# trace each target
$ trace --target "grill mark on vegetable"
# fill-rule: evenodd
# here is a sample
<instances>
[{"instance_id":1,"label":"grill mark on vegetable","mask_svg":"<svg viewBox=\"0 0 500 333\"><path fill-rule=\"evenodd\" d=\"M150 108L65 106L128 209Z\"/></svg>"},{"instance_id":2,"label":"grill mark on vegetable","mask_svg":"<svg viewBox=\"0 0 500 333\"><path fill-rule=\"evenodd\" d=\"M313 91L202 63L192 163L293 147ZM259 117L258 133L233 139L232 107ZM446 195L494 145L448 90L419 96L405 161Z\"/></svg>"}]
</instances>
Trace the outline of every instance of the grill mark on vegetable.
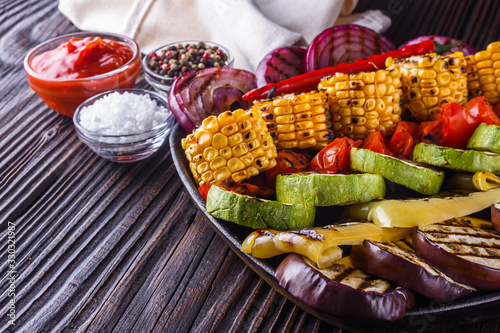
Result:
<instances>
[{"instance_id":1,"label":"grill mark on vegetable","mask_svg":"<svg viewBox=\"0 0 500 333\"><path fill-rule=\"evenodd\" d=\"M344 270L339 274L334 277L333 281L341 283L344 280L354 273L357 270L354 268L348 267L344 267Z\"/></svg>"},{"instance_id":2,"label":"grill mark on vegetable","mask_svg":"<svg viewBox=\"0 0 500 333\"><path fill-rule=\"evenodd\" d=\"M467 236L472 239L477 238L500 240L500 235L497 235L493 233L487 232L489 231L478 232L478 228L473 230L477 233L471 235L471 232L466 230L467 229L463 229L463 232L444 230L432 230L424 231L425 234L430 235L439 239L442 239L447 237L447 235L454 235ZM458 227L460 226L455 226Z\"/></svg>"},{"instance_id":3,"label":"grill mark on vegetable","mask_svg":"<svg viewBox=\"0 0 500 333\"><path fill-rule=\"evenodd\" d=\"M364 290L368 288L373 285L373 280L369 280L365 279L358 287L358 289ZM385 291L384 289L384 291L383 294Z\"/></svg>"},{"instance_id":4,"label":"grill mark on vegetable","mask_svg":"<svg viewBox=\"0 0 500 333\"><path fill-rule=\"evenodd\" d=\"M462 249L467 250L467 248L469 248L473 251L478 252L474 250L476 249L483 249L493 251L493 249L498 250L494 253L498 253L500 256L500 245L491 244L484 244L472 243L472 245L470 241L452 241L444 239L443 240L439 239L434 239L431 241L438 245L441 244L446 245L450 247L453 251L457 251L455 252L459 254Z\"/></svg>"},{"instance_id":5,"label":"grill mark on vegetable","mask_svg":"<svg viewBox=\"0 0 500 333\"><path fill-rule=\"evenodd\" d=\"M380 248L392 254L410 262L424 269L427 273L435 276L439 276L454 284L460 285L468 289L472 289L474 288L464 285L460 284L441 272L425 262L417 255L413 248L412 242L412 238L407 238L394 242L385 243L375 242L371 242Z\"/></svg>"},{"instance_id":6,"label":"grill mark on vegetable","mask_svg":"<svg viewBox=\"0 0 500 333\"><path fill-rule=\"evenodd\" d=\"M452 253L460 257L464 256L467 257L472 257L488 259L492 260L493 259L500 259L500 253L494 251L490 248L478 246L472 246L465 243L446 243L442 244L446 246L453 251ZM478 250L483 249L486 253L485 255ZM440 244L439 242L435 244Z\"/></svg>"},{"instance_id":7,"label":"grill mark on vegetable","mask_svg":"<svg viewBox=\"0 0 500 333\"><path fill-rule=\"evenodd\" d=\"M259 236L267 236L271 237L276 236L276 234L268 230L256 230L255 232L259 234Z\"/></svg>"},{"instance_id":8,"label":"grill mark on vegetable","mask_svg":"<svg viewBox=\"0 0 500 333\"><path fill-rule=\"evenodd\" d=\"M312 240L323 241L324 238L323 235L319 234L315 231L312 229L300 229L302 230L297 230L289 231L290 233L304 237L312 239Z\"/></svg>"},{"instance_id":9,"label":"grill mark on vegetable","mask_svg":"<svg viewBox=\"0 0 500 333\"><path fill-rule=\"evenodd\" d=\"M296 66L296 61L300 61L301 55L298 51L292 50L288 50L297 58L299 58L293 61L289 60L284 56L278 53L273 54L272 56L277 59L283 64L289 67L287 70L289 72L294 71L294 70L298 72L303 72L302 68ZM276 65L273 65L272 62L269 62L269 66L274 70L280 74L280 76L284 76L285 78L289 78L296 75L297 74L291 75L289 75L282 70L281 70L277 67L279 63L276 63ZM270 81L272 81L276 82L277 81L271 79Z\"/></svg>"}]
</instances>

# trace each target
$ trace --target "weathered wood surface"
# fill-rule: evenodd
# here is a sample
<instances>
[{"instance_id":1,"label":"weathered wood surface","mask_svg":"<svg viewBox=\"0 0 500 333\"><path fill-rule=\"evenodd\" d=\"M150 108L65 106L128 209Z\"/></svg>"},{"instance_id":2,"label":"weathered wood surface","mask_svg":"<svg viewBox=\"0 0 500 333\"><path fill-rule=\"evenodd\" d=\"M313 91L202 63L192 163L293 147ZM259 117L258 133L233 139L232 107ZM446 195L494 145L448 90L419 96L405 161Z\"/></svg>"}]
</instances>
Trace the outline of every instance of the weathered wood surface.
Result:
<instances>
[{"instance_id":1,"label":"weathered wood surface","mask_svg":"<svg viewBox=\"0 0 500 333\"><path fill-rule=\"evenodd\" d=\"M78 30L57 9L57 2L48 0L0 0L0 254L0 331L33 332L149 332L171 331L180 332L236 332L340 332L336 328L318 320L278 294L239 259L212 229L202 214L194 207L174 168L168 145L148 161L127 165L113 164L97 157L76 136L71 120L50 111L28 86L22 67L23 58L29 48L52 37ZM441 34L463 39L478 49L500 38L500 1L388 1L375 3L363 0L357 9L381 8L391 15L394 24L386 34L398 45L412 37L425 34ZM9 325L9 265L7 259L9 221L15 228L15 317L15 326ZM447 330L451 332L499 332L499 319Z\"/></svg>"}]
</instances>

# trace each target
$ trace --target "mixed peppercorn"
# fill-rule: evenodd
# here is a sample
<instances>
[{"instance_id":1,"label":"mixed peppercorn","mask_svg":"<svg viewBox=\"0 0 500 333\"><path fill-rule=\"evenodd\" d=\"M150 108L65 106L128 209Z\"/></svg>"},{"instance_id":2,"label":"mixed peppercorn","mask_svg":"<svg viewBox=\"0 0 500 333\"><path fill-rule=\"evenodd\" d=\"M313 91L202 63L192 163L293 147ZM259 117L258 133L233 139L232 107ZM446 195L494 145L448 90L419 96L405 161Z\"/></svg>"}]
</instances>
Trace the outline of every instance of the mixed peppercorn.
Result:
<instances>
[{"instance_id":1,"label":"mixed peppercorn","mask_svg":"<svg viewBox=\"0 0 500 333\"><path fill-rule=\"evenodd\" d=\"M150 54L150 59L148 63L149 68L155 73L170 78L176 78L183 73L191 70L208 68L213 67L225 67L228 56L223 50L216 46L208 45L203 42L195 44L183 44L173 45L159 51Z\"/></svg>"}]
</instances>

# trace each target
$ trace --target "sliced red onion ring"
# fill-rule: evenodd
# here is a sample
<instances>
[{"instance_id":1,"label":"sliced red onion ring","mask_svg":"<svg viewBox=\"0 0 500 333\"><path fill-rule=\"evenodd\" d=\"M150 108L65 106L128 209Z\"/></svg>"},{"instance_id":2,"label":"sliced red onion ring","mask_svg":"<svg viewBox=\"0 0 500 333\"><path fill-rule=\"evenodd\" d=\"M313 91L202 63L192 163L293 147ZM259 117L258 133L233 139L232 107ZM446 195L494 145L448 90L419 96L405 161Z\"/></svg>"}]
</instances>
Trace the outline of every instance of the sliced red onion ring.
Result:
<instances>
[{"instance_id":1,"label":"sliced red onion ring","mask_svg":"<svg viewBox=\"0 0 500 333\"><path fill-rule=\"evenodd\" d=\"M311 43L307 49L305 60L306 71L310 71L333 66L342 63L396 49L395 45L387 38L368 28L356 25L339 25L325 30L316 37Z\"/></svg>"},{"instance_id":2,"label":"sliced red onion ring","mask_svg":"<svg viewBox=\"0 0 500 333\"><path fill-rule=\"evenodd\" d=\"M190 95L192 86L194 87L196 94L194 101L197 108L199 107L206 113L206 117L213 115L217 115L230 109L216 109L214 101L214 90L222 88L233 88L231 93L234 98L236 89L241 92L241 96L245 93L257 87L256 84L255 75L247 71L223 67L221 68L210 68L198 74L191 84L190 87ZM216 95L220 97L220 93ZM244 103L241 97L240 100Z\"/></svg>"},{"instance_id":3,"label":"sliced red onion ring","mask_svg":"<svg viewBox=\"0 0 500 333\"><path fill-rule=\"evenodd\" d=\"M305 48L297 46L292 46L288 47L283 47L275 49L264 56L257 66L256 71L256 76L257 86L260 87L270 83L276 83L283 80L305 73L305 67L304 60L306 52Z\"/></svg>"},{"instance_id":4,"label":"sliced red onion ring","mask_svg":"<svg viewBox=\"0 0 500 333\"><path fill-rule=\"evenodd\" d=\"M257 87L254 74L244 70L240 70L232 68L222 67L187 72L174 81L168 95L169 104L172 112L181 126L186 132L191 133L207 117L211 115L217 115L230 109L229 107L234 103L239 102L241 106L249 107L248 102L242 100L240 96Z\"/></svg>"},{"instance_id":5,"label":"sliced red onion ring","mask_svg":"<svg viewBox=\"0 0 500 333\"><path fill-rule=\"evenodd\" d=\"M195 123L196 119L193 112L185 112L185 106L182 98L180 93L192 79L196 75L198 71L194 70L186 73L177 78L173 83L168 93L168 99L169 107L172 113L181 126L187 133L191 133L196 127Z\"/></svg>"},{"instance_id":6,"label":"sliced red onion ring","mask_svg":"<svg viewBox=\"0 0 500 333\"><path fill-rule=\"evenodd\" d=\"M416 44L426 40L430 40L434 41L439 44L446 45L458 42L456 39L444 36L432 35L427 35L425 36L421 36L410 40L400 46L400 48L410 45ZM453 48L449 51L443 54L449 54L460 51L463 52L464 56L470 55L476 53L476 49L467 44L462 41L462 44Z\"/></svg>"},{"instance_id":7,"label":"sliced red onion ring","mask_svg":"<svg viewBox=\"0 0 500 333\"><path fill-rule=\"evenodd\" d=\"M229 110L233 111L238 108L247 109L251 106L252 102L242 100L243 93L239 89L229 86L217 87L219 88L214 89L213 94L213 108L216 110Z\"/></svg>"}]
</instances>

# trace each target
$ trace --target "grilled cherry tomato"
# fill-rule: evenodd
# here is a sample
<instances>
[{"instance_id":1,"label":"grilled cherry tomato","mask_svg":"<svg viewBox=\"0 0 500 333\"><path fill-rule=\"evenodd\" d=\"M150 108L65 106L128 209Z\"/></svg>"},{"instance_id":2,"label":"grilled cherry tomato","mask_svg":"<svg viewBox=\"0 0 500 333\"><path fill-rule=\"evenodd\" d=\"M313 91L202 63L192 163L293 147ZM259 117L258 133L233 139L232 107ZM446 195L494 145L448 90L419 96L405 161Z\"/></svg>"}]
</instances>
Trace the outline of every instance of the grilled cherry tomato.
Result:
<instances>
[{"instance_id":1,"label":"grilled cherry tomato","mask_svg":"<svg viewBox=\"0 0 500 333\"><path fill-rule=\"evenodd\" d=\"M471 99L464 107L456 103L447 103L443 104L440 111L432 121L422 123L421 128L422 138L425 142L459 149L465 147L470 137L477 127L482 122L489 124L500 124L500 119L495 115L492 105L482 96Z\"/></svg>"},{"instance_id":2,"label":"grilled cherry tomato","mask_svg":"<svg viewBox=\"0 0 500 333\"><path fill-rule=\"evenodd\" d=\"M209 189L213 185L209 183L205 183L201 185L200 185L198 189L198 190L200 194L206 203L207 200L207 197Z\"/></svg>"},{"instance_id":3,"label":"grilled cherry tomato","mask_svg":"<svg viewBox=\"0 0 500 333\"><path fill-rule=\"evenodd\" d=\"M331 143L321 150L313 159L311 163L311 168L315 169L321 173L331 174L342 173L347 173L350 165L350 151L352 147L358 147L362 144L362 140L355 141L346 137L334 139Z\"/></svg>"},{"instance_id":4,"label":"grilled cherry tomato","mask_svg":"<svg viewBox=\"0 0 500 333\"><path fill-rule=\"evenodd\" d=\"M419 124L414 122L406 121L399 122L395 131L388 143L390 149L400 158L409 159L414 147L419 141Z\"/></svg>"},{"instance_id":5,"label":"grilled cherry tomato","mask_svg":"<svg viewBox=\"0 0 500 333\"><path fill-rule=\"evenodd\" d=\"M226 190L245 195L250 196L256 196L259 192L261 189L259 186L248 183L235 183L237 184L227 185L219 185L220 187L225 189Z\"/></svg>"},{"instance_id":6,"label":"grilled cherry tomato","mask_svg":"<svg viewBox=\"0 0 500 333\"><path fill-rule=\"evenodd\" d=\"M304 152L300 152L293 150L280 150L276 159L277 165L274 167L266 171L266 179L268 185L274 188L275 186L277 175L287 173L293 173L303 171L308 169L310 164L310 158Z\"/></svg>"},{"instance_id":7,"label":"grilled cherry tomato","mask_svg":"<svg viewBox=\"0 0 500 333\"><path fill-rule=\"evenodd\" d=\"M261 187L253 184L247 183L235 183L237 184L225 185L216 185L228 191L231 191L240 194L251 196L256 196L262 192ZM208 193L212 184L204 183L198 189L199 193L206 202Z\"/></svg>"},{"instance_id":8,"label":"grilled cherry tomato","mask_svg":"<svg viewBox=\"0 0 500 333\"><path fill-rule=\"evenodd\" d=\"M380 131L374 131L376 132L371 132L363 141L362 145L359 147L366 149L382 154L391 156L395 157L395 153L389 148L388 144L385 139L382 135Z\"/></svg>"},{"instance_id":9,"label":"grilled cherry tomato","mask_svg":"<svg viewBox=\"0 0 500 333\"><path fill-rule=\"evenodd\" d=\"M492 105L484 96L480 96L472 99L465 104L465 111L474 117L479 121L478 125L483 122L489 125L493 124L499 126L500 126L500 117L496 114L494 109Z\"/></svg>"}]
</instances>

